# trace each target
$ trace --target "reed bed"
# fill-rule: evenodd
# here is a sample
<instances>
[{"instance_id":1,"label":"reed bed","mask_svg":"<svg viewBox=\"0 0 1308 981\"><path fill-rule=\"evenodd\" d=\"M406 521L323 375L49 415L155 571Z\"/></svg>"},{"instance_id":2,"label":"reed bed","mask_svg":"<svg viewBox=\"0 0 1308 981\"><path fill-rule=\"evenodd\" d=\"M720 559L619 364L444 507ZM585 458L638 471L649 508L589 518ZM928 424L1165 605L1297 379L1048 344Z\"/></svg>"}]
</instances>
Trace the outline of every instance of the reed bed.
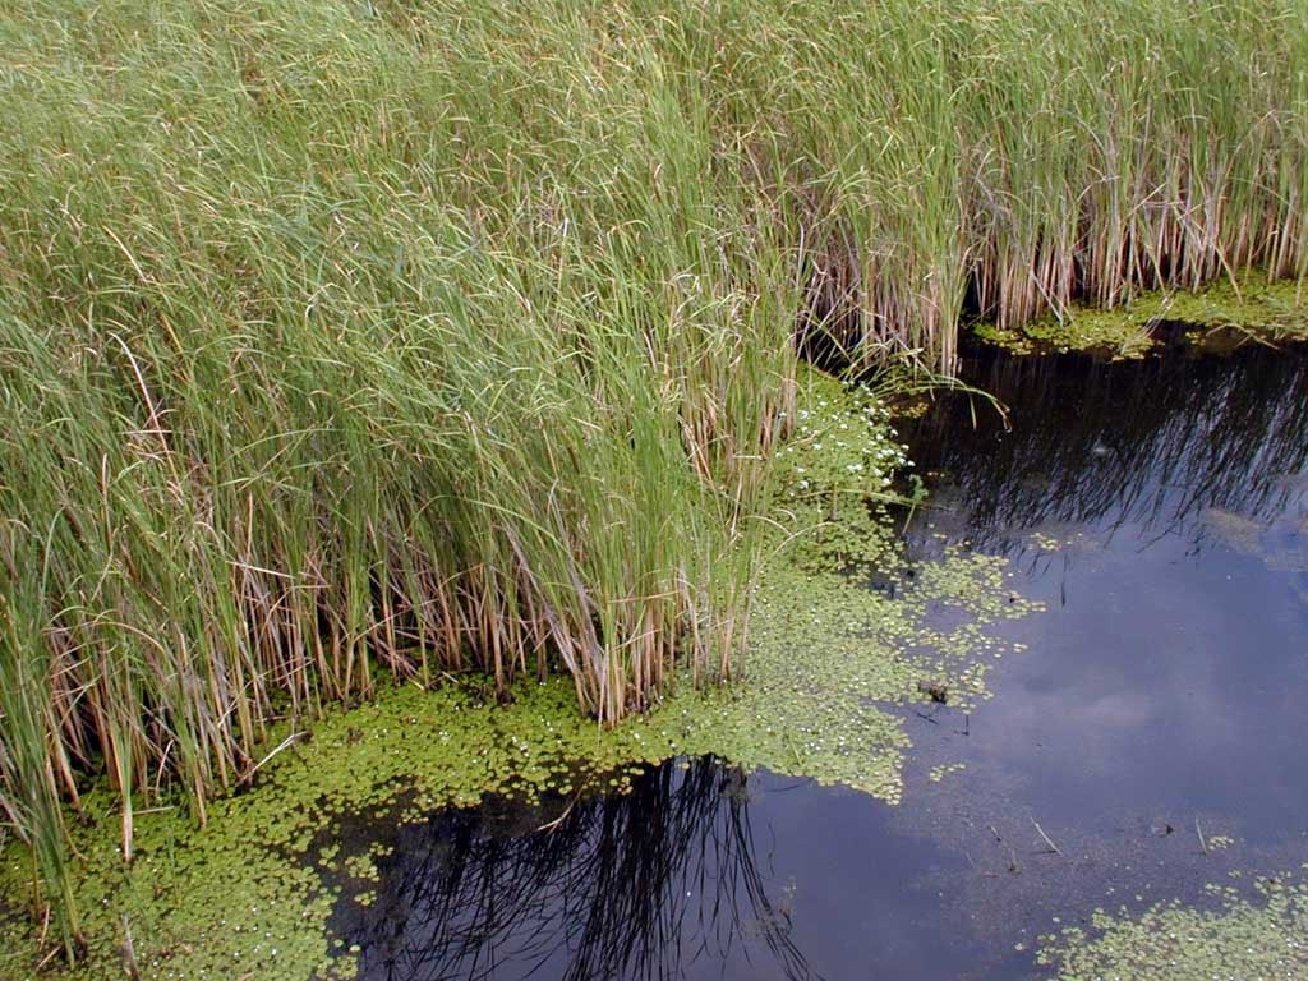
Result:
<instances>
[{"instance_id":1,"label":"reed bed","mask_svg":"<svg viewBox=\"0 0 1308 981\"><path fill-rule=\"evenodd\" d=\"M123 854L131 859L133 808L179 790L201 822L207 801L248 779L276 721L368 696L383 676L434 683L450 672L484 671L503 693L515 677L570 671L581 708L606 724L649 705L679 659L705 680L730 674L747 637L749 597L769 494L768 451L786 428L797 350L862 369L905 350L939 370L952 368L960 321L981 316L1014 327L1080 299L1110 307L1154 286L1190 289L1256 265L1277 277L1306 275L1308 9L1296 0L908 3L495 0L290 0L270 7L226 0L17 1L0 11L0 396L0 803L7 825L32 845L36 906L52 908L71 953L78 933L62 825L90 781L106 776L123 800Z\"/></svg>"}]
</instances>

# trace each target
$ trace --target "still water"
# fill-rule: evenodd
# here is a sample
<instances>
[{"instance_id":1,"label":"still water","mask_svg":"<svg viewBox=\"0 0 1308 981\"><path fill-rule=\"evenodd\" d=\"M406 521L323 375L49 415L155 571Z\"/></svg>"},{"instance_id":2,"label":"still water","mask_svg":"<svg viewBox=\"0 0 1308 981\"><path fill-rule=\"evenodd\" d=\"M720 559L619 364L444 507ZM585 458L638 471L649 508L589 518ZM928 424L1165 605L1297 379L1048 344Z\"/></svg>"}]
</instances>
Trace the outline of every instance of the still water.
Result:
<instances>
[{"instance_id":1,"label":"still water","mask_svg":"<svg viewBox=\"0 0 1308 981\"><path fill-rule=\"evenodd\" d=\"M1247 346L1226 357L1195 357L1179 344L1160 357L1116 364L1075 356L1016 359L990 353L966 364L965 378L1007 407L1003 415L979 396L945 396L905 436L933 494L904 529L911 552L924 561L951 543L1011 559L1017 591L1046 603L1047 611L1001 628L1029 651L997 664L989 680L995 696L968 715L947 705L903 708L913 747L903 803L893 808L861 794L702 759L648 768L628 795L524 806L498 802L392 830L372 905L341 900L333 921L338 936L361 949L363 978L407 981L447 978L978 978L1044 977L1032 954L1039 935L1084 922L1095 907L1137 909L1172 896L1201 904L1205 882L1247 882L1250 873L1295 869L1308 860L1308 767L1303 752L1308 694L1308 351ZM933 765L964 763L939 783L927 778ZM343 837L376 839L376 827L345 827Z\"/></svg>"}]
</instances>

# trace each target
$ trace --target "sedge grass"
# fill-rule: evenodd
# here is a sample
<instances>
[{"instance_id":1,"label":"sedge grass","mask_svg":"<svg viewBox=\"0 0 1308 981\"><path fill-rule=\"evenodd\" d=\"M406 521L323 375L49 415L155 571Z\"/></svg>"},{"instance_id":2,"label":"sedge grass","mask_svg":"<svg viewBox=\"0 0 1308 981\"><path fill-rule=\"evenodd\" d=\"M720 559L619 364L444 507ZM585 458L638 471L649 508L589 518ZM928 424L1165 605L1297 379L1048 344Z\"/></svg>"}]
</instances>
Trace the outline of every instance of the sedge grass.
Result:
<instances>
[{"instance_id":1,"label":"sedge grass","mask_svg":"<svg viewBox=\"0 0 1308 981\"><path fill-rule=\"evenodd\" d=\"M17 0L0 11L0 386L6 422L0 437L0 807L36 857L39 906L52 903L71 951L78 921L68 901L61 807L103 774L123 797L123 856L130 859L132 808L180 786L200 822L207 801L249 775L274 718L311 716L325 702L366 698L383 673L431 684L448 671L481 670L503 686L516 676L568 670L582 708L607 724L647 705L680 657L706 680L731 672L746 641L754 543L769 496L768 450L784 432L794 391L793 333L861 368L902 350L948 371L965 314L1016 326L1076 299L1113 307L1146 288L1192 289L1257 265L1274 277L1305 276L1308 13L1297 1L906 2L859 5L753 0L702 3L464 0L278 3Z\"/></svg>"}]
</instances>

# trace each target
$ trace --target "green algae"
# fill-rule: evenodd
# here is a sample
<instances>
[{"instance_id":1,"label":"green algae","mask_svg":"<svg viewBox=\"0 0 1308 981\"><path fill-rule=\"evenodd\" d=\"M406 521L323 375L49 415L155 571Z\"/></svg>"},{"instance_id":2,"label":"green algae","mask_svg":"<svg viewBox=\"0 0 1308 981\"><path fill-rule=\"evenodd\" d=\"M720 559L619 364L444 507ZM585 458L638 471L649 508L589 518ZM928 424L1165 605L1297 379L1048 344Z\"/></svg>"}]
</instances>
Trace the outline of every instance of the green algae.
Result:
<instances>
[{"instance_id":1,"label":"green algae","mask_svg":"<svg viewBox=\"0 0 1308 981\"><path fill-rule=\"evenodd\" d=\"M1032 607L1006 589L1004 562L954 548L941 561L913 566L897 544L884 511L897 472L908 465L885 410L872 394L812 374L805 379L792 437L775 465L777 508L770 522L769 553L755 590L744 682L702 691L684 676L650 713L607 731L579 715L568 679L518 685L506 707L485 702L477 685L453 683L432 691L413 684L388 687L369 705L329 713L264 767L256 788L210 807L208 827L198 831L182 810L161 810L136 816L136 860L126 867L116 849L117 803L105 793L88 798L85 823L74 831L78 897L86 913L87 957L76 970L48 971L76 979L112 976L129 964L144 978L347 978L355 971L352 950L329 942L324 924L342 896L367 905L375 894L377 849L354 850L331 839L330 829L351 812L390 822L417 820L437 807L477 805L486 794L538 795L625 788L635 764L711 754L748 766L850 786L891 802L899 800L907 739L901 705L925 700L923 681L948 688L950 707L966 708L984 697L987 665L1009 649L987 630L998 620L1027 613ZM9 963L0 962L5 977L29 974L40 953L27 924L13 917L0 926ZM0 896L21 897L30 868L22 848L10 847L0 867Z\"/></svg>"},{"instance_id":2,"label":"green algae","mask_svg":"<svg viewBox=\"0 0 1308 981\"><path fill-rule=\"evenodd\" d=\"M1119 978L1140 981L1172 981L1179 978L1308 978L1308 884L1280 878L1257 882L1258 899L1252 901L1229 887L1208 887L1218 907L1207 911L1174 902L1154 905L1142 915L1094 913L1090 931L1074 928L1041 939L1039 963L1056 968L1058 978L1068 981Z\"/></svg>"},{"instance_id":3,"label":"green algae","mask_svg":"<svg viewBox=\"0 0 1308 981\"><path fill-rule=\"evenodd\" d=\"M1292 281L1270 282L1260 273L1250 272L1235 280L1228 277L1208 285L1201 292L1157 291L1141 295L1123 307L1107 311L1074 306L1057 317L1048 316L1017 331L983 323L974 330L980 339L1020 354L1042 351L1096 351L1117 358L1141 357L1157 345L1152 329L1161 322L1182 323L1196 327L1184 335L1186 343L1202 350L1221 352L1250 341L1275 342L1308 339L1308 318L1303 287Z\"/></svg>"}]
</instances>

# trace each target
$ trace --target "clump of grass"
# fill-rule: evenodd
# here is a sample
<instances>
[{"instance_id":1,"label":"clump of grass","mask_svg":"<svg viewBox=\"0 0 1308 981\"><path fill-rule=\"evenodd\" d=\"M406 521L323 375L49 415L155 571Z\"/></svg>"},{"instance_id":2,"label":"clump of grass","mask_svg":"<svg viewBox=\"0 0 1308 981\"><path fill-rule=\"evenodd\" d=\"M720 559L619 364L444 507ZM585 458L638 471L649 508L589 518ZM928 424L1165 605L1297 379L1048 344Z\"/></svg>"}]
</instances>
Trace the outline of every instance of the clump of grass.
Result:
<instances>
[{"instance_id":1,"label":"clump of grass","mask_svg":"<svg viewBox=\"0 0 1308 981\"><path fill-rule=\"evenodd\" d=\"M633 51L629 70L600 65L601 27L562 4L543 33L510 4L453 29L442 57L377 13L319 3L296 3L265 15L240 4L164 4L146 21L128 3L81 12L59 5L12 10L5 23L9 110L22 119L6 141L0 367L10 424L0 441L4 720L0 759L6 817L33 844L50 890L62 881L61 800L77 801L87 778L105 773L123 800L123 858L132 858L132 801L159 797L175 777L202 822L207 801L250 774L272 718L311 716L324 702L368 697L379 671L432 684L446 671L478 670L504 690L519 675L569 670L582 708L605 724L646 705L678 655L709 679L725 673L743 632L752 516L764 491L762 461L785 407L794 360L785 343L790 297L752 252L772 231L741 180L726 173L694 194L677 193L731 156L710 157L706 120L657 83L657 59ZM78 930L69 904L61 904L70 945Z\"/></svg>"},{"instance_id":2,"label":"clump of grass","mask_svg":"<svg viewBox=\"0 0 1308 981\"><path fill-rule=\"evenodd\" d=\"M1262 265L1273 277L1304 278L1308 83L1300 71L1308 30L1304 9L1293 4L1145 5L1129 0L1101 4L891 3L853 11L840 4L756 3L700 7L685 33L706 40L696 56L723 95L727 119L746 122L778 182L804 182L814 215L832 216L804 239L818 303L815 327L859 363L870 363L885 347L919 349L946 370L952 363L959 313L1015 328L1077 300L1112 308L1153 287L1195 290L1206 281Z\"/></svg>"},{"instance_id":3,"label":"clump of grass","mask_svg":"<svg viewBox=\"0 0 1308 981\"><path fill-rule=\"evenodd\" d=\"M482 670L504 691L515 676L567 670L583 709L607 724L648 704L678 657L707 679L727 674L745 638L760 521L770 499L769 450L784 432L794 392L793 336L858 368L902 349L948 369L964 309L1013 326L1077 297L1112 306L1151 285L1192 286L1256 263L1274 277L1305 275L1305 13L1301 4L995 3L790 4L770 0L698 5L439 0L429 4L292 0L268 9L229 1L74 4L28 0L0 14L0 173L0 385L9 422L0 438L0 806L38 858L43 904L53 899L71 952L78 929L66 892L61 807L104 774L124 800L122 851L131 859L133 807L181 785L194 813L251 774L271 719L312 715L325 702L367 698L380 672L433 684L447 671Z\"/></svg>"}]
</instances>

